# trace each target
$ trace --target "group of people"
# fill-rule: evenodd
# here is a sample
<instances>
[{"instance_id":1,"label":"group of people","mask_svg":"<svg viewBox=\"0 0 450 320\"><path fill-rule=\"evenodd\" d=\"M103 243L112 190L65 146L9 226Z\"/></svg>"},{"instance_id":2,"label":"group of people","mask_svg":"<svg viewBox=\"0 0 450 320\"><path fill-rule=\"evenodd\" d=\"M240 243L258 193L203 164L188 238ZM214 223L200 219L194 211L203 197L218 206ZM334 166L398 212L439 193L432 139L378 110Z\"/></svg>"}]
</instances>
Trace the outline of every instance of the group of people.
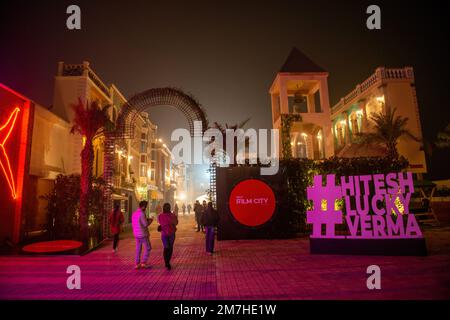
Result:
<instances>
[{"instance_id":1,"label":"group of people","mask_svg":"<svg viewBox=\"0 0 450 320\"><path fill-rule=\"evenodd\" d=\"M191 204L189 204L186 206L187 205L183 203L181 207L182 213L184 217L186 214L186 209L189 216L191 213L192 208ZM179 212L179 208L177 203L176 202L174 208L173 212L178 216Z\"/></svg>"},{"instance_id":2,"label":"group of people","mask_svg":"<svg viewBox=\"0 0 450 320\"><path fill-rule=\"evenodd\" d=\"M149 235L150 236L148 227L154 222L154 217L147 218L146 213L148 201L141 201L138 208L132 215L132 226L133 234L136 240L135 265L135 269L144 269L149 267L148 262L150 252L152 248ZM157 209L158 230L161 234L161 238L163 246L163 256L166 269L171 271L171 262L178 222L178 215L176 211L177 204L172 212L170 203L164 203L160 213ZM195 216L197 224L197 231L205 230L206 234L205 244L207 253L212 255L214 250L215 228L218 225L219 219L218 211L213 208L212 203L204 201L202 206L197 200L194 206ZM124 221L124 216L120 209L120 206L116 206L110 216L111 232L113 236L113 252L117 251L121 227ZM144 250L142 259L142 248Z\"/></svg>"},{"instance_id":3,"label":"group of people","mask_svg":"<svg viewBox=\"0 0 450 320\"><path fill-rule=\"evenodd\" d=\"M202 204L197 200L194 206L195 217L197 225L197 232L204 231L206 235L205 239L206 245L206 252L209 254L213 254L214 249L215 233L215 229L219 222L219 216L217 210L213 209L212 202L207 203L204 200Z\"/></svg>"}]
</instances>

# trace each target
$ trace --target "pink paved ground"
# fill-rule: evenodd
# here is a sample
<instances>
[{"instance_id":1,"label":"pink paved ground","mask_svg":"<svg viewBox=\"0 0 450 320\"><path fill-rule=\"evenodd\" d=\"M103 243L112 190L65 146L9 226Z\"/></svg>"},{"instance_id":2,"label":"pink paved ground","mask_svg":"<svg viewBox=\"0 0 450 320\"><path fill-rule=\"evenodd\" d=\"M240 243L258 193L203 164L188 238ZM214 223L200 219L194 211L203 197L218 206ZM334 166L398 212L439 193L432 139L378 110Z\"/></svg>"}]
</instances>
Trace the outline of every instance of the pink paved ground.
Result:
<instances>
[{"instance_id":1,"label":"pink paved ground","mask_svg":"<svg viewBox=\"0 0 450 320\"><path fill-rule=\"evenodd\" d=\"M0 257L0 299L450 299L450 238L448 228L426 233L431 255L427 257L382 257L309 255L308 239L249 241L229 241L216 243L217 254L211 257L204 254L203 235L193 231L193 218L184 218L181 223L177 236L173 261L173 270L169 272L164 269L162 259L162 248L158 233L152 228L152 251L150 261L153 267L148 270L133 270L134 241L129 234L123 236L118 254L111 253L110 244L83 257L71 256L57 256L35 257L28 256ZM382 290L371 291L366 288L366 267L373 264L380 265L382 273ZM73 264L81 266L81 290L68 290L66 286L66 267Z\"/></svg>"}]
</instances>

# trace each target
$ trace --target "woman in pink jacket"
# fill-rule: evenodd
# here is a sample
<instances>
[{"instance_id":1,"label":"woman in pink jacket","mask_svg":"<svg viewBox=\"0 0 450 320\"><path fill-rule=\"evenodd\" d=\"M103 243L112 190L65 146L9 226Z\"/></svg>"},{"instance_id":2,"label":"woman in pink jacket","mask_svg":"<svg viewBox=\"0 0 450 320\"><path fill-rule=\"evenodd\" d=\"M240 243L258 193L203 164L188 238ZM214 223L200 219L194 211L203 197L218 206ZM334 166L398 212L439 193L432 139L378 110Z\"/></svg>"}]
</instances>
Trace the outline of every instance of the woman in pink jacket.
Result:
<instances>
[{"instance_id":1,"label":"woman in pink jacket","mask_svg":"<svg viewBox=\"0 0 450 320\"><path fill-rule=\"evenodd\" d=\"M171 212L171 207L169 203L165 203L163 206L163 211L158 217L158 222L160 225L161 236L164 248L163 254L165 263L167 270L171 270L170 260L172 256L176 230L176 226L178 222L177 216Z\"/></svg>"}]
</instances>

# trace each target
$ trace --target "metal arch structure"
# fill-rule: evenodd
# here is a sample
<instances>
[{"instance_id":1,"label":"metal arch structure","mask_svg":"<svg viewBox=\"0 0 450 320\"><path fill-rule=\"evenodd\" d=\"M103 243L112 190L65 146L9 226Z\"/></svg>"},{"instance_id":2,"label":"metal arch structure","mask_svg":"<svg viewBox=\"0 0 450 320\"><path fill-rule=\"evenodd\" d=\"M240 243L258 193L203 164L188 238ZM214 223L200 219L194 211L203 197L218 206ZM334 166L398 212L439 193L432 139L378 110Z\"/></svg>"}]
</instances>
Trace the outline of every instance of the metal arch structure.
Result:
<instances>
[{"instance_id":1,"label":"metal arch structure","mask_svg":"<svg viewBox=\"0 0 450 320\"><path fill-rule=\"evenodd\" d=\"M115 134L116 138L133 138L134 130L134 123L138 114L150 107L167 105L168 106L174 107L183 113L188 121L190 132L192 136L203 133L208 127L208 122L205 112L198 101L191 95L185 93L179 89L168 87L163 88L154 88L132 96L122 108L117 121L117 126ZM203 132L194 132L194 121L201 121Z\"/></svg>"},{"instance_id":2,"label":"metal arch structure","mask_svg":"<svg viewBox=\"0 0 450 320\"><path fill-rule=\"evenodd\" d=\"M188 121L191 136L195 136L202 135L208 128L208 121L205 112L199 102L191 95L185 93L180 89L169 87L163 88L153 88L132 96L122 107L116 122L116 127L114 131L105 133L104 152L104 170L103 175L106 185L104 193L105 203L105 214L103 220L103 234L105 239L109 233L109 213L112 209L112 204L111 199L113 188L113 174L115 143L116 140L130 139L134 138L134 124L139 114L149 108L159 106L166 106L173 107L182 112ZM194 123L196 121L202 122L202 130L197 132Z\"/></svg>"}]
</instances>

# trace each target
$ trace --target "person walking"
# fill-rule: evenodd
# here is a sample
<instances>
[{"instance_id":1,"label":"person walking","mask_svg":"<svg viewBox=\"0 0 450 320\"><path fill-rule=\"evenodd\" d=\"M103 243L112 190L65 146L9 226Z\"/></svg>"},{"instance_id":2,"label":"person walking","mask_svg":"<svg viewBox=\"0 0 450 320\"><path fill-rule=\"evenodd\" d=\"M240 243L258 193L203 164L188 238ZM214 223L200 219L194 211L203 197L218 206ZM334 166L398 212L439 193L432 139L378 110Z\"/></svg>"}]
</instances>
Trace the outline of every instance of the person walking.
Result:
<instances>
[{"instance_id":1,"label":"person walking","mask_svg":"<svg viewBox=\"0 0 450 320\"><path fill-rule=\"evenodd\" d=\"M174 210L174 214L178 217L179 212L179 208L177 203L175 203Z\"/></svg>"},{"instance_id":2,"label":"person walking","mask_svg":"<svg viewBox=\"0 0 450 320\"><path fill-rule=\"evenodd\" d=\"M149 237L150 236L148 228L151 223L153 222L153 218L147 218L145 213L147 208L148 202L146 201L142 201L139 203L139 207L132 215L132 227L134 236L136 240L135 265L135 269L148 268L147 262L150 254L151 249L151 245ZM144 245L144 255L141 261L141 252Z\"/></svg>"},{"instance_id":3,"label":"person walking","mask_svg":"<svg viewBox=\"0 0 450 320\"><path fill-rule=\"evenodd\" d=\"M200 221L203 208L202 207L199 201L198 200L195 202L194 209L195 214L195 218L197 225L197 232L200 232L201 226L201 221Z\"/></svg>"},{"instance_id":4,"label":"person walking","mask_svg":"<svg viewBox=\"0 0 450 320\"><path fill-rule=\"evenodd\" d=\"M187 207L188 213L189 216L192 209L192 207L190 203L189 203Z\"/></svg>"},{"instance_id":5,"label":"person walking","mask_svg":"<svg viewBox=\"0 0 450 320\"><path fill-rule=\"evenodd\" d=\"M158 222L160 226L161 237L164 249L163 254L164 259L165 263L165 267L170 271L171 267L170 261L173 253L174 240L175 241L176 226L178 223L178 219L176 215L171 212L171 208L169 203L165 203L163 206L163 211L158 217Z\"/></svg>"},{"instance_id":6,"label":"person walking","mask_svg":"<svg viewBox=\"0 0 450 320\"><path fill-rule=\"evenodd\" d=\"M118 245L119 241L119 236L121 229L121 227L124 222L124 216L120 208L120 205L115 205L115 206L112 212L109 217L111 234L113 235L113 253L117 252Z\"/></svg>"},{"instance_id":7,"label":"person walking","mask_svg":"<svg viewBox=\"0 0 450 320\"><path fill-rule=\"evenodd\" d=\"M204 234L205 230L203 222L202 224L203 218L203 216L206 211L207 207L207 203L204 199L202 203L202 208L200 220L201 224L201 229Z\"/></svg>"},{"instance_id":8,"label":"person walking","mask_svg":"<svg viewBox=\"0 0 450 320\"><path fill-rule=\"evenodd\" d=\"M183 202L182 208L183 216L185 216L186 208L186 206Z\"/></svg>"},{"instance_id":9,"label":"person walking","mask_svg":"<svg viewBox=\"0 0 450 320\"><path fill-rule=\"evenodd\" d=\"M206 252L211 255L213 254L214 250L215 233L215 229L217 226L219 222L219 215L217 211L213 208L212 203L213 202L208 202L207 207L207 208L203 214L203 225L205 226L206 232Z\"/></svg>"}]
</instances>

